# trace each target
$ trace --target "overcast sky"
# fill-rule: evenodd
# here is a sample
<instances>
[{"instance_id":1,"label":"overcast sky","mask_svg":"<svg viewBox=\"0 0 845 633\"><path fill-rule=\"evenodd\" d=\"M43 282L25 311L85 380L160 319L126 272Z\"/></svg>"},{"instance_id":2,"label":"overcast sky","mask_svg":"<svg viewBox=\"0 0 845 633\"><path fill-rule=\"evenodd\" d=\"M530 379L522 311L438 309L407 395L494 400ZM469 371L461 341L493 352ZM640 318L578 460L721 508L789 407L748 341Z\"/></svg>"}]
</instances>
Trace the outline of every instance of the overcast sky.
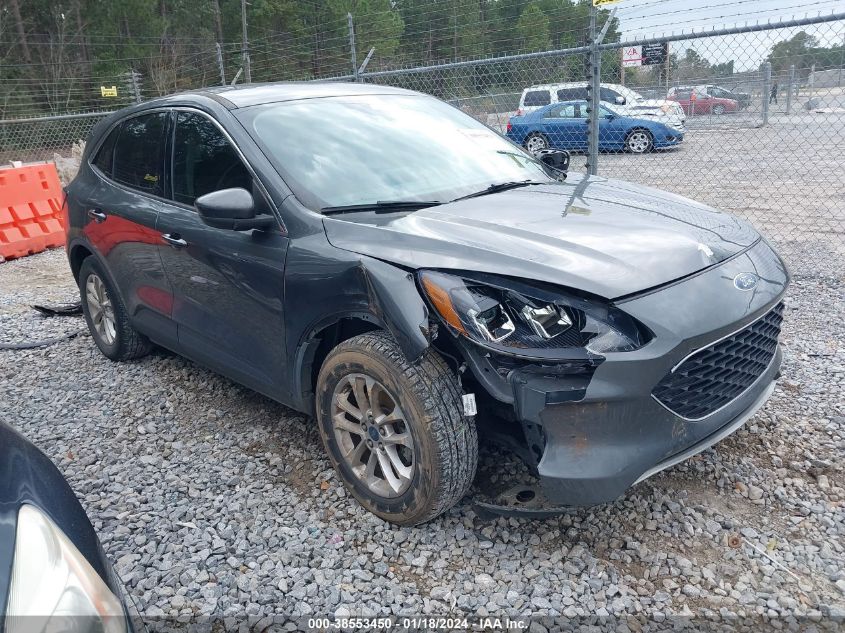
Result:
<instances>
[{"instance_id":1,"label":"overcast sky","mask_svg":"<svg viewBox=\"0 0 845 633\"><path fill-rule=\"evenodd\" d=\"M616 7L624 40L655 36L704 31L717 28L778 21L820 15L828 15L834 12L845 12L845 0L623 0L607 7ZM670 46L680 49L694 48L713 62L736 61L737 70L756 68L769 52L772 44L790 37L801 29L781 29L773 31L728 37L684 41ZM817 37L823 46L841 43L845 30L842 22L805 27L807 32Z\"/></svg>"}]
</instances>

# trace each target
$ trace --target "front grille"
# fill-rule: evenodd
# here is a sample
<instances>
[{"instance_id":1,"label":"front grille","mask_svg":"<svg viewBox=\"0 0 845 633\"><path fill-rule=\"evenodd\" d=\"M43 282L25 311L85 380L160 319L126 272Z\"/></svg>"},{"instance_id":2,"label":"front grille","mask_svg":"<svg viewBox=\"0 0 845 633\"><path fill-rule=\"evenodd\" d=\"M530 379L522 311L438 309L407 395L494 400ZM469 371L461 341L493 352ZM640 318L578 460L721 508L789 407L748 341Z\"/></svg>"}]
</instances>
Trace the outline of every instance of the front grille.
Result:
<instances>
[{"instance_id":1,"label":"front grille","mask_svg":"<svg viewBox=\"0 0 845 633\"><path fill-rule=\"evenodd\" d=\"M769 365L776 351L783 315L784 306L780 303L763 317L736 333L696 352L663 378L653 390L652 395L669 410L686 419L695 420L704 418L734 400L753 384Z\"/></svg>"}]
</instances>

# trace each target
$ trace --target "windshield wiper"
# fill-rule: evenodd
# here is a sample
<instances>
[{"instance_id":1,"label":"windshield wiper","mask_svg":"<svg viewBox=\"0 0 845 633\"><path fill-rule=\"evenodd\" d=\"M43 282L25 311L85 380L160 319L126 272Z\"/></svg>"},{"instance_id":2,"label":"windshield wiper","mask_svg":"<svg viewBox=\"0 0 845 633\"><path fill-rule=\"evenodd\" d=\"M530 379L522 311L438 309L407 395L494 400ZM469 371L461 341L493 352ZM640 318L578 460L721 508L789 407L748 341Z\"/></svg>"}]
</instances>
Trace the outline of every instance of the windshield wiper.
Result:
<instances>
[{"instance_id":1,"label":"windshield wiper","mask_svg":"<svg viewBox=\"0 0 845 633\"><path fill-rule=\"evenodd\" d=\"M452 202L501 192L521 187L533 185L550 184L546 182L527 180L521 181L514 181L499 183L495 183L483 190L476 192L454 199Z\"/></svg>"},{"instance_id":2,"label":"windshield wiper","mask_svg":"<svg viewBox=\"0 0 845 633\"><path fill-rule=\"evenodd\" d=\"M330 215L351 212L369 211L382 212L409 210L414 210L431 207L442 203L439 201L414 201L410 200L406 201L396 200L398 201L379 201L368 203L350 205L330 206L322 208L321 212L326 215Z\"/></svg>"}]
</instances>

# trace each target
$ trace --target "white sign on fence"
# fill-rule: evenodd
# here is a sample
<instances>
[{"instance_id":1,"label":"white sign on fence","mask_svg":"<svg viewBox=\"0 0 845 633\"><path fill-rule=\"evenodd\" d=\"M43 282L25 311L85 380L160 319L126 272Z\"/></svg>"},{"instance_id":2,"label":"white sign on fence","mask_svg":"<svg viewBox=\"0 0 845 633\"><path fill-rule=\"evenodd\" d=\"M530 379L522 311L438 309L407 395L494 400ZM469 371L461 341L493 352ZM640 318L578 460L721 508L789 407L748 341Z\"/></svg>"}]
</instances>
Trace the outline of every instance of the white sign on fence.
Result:
<instances>
[{"instance_id":1,"label":"white sign on fence","mask_svg":"<svg viewBox=\"0 0 845 633\"><path fill-rule=\"evenodd\" d=\"M642 52L642 46L630 46L622 49L622 67L632 67L641 66L643 61Z\"/></svg>"}]
</instances>

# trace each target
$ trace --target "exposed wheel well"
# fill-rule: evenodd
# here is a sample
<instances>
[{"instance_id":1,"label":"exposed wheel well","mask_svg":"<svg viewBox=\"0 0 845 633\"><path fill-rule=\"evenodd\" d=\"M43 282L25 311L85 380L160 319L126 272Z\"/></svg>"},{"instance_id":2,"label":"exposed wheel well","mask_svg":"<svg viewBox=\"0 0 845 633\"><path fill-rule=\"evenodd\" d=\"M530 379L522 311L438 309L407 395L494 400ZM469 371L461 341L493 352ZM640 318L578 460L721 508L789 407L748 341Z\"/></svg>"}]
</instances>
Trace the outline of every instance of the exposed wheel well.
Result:
<instances>
[{"instance_id":1,"label":"exposed wheel well","mask_svg":"<svg viewBox=\"0 0 845 633\"><path fill-rule=\"evenodd\" d=\"M93 254L86 246L78 245L72 248L69 259L72 272L74 279L78 279L79 271L84 260Z\"/></svg>"},{"instance_id":2,"label":"exposed wheel well","mask_svg":"<svg viewBox=\"0 0 845 633\"><path fill-rule=\"evenodd\" d=\"M631 137L629 136L635 132L644 132L650 135L651 136L653 136L652 132L647 128L638 126L638 127L631 128L626 134L626 138Z\"/></svg>"},{"instance_id":3,"label":"exposed wheel well","mask_svg":"<svg viewBox=\"0 0 845 633\"><path fill-rule=\"evenodd\" d=\"M302 382L300 388L303 404L309 412L313 413L313 393L322 364L332 349L342 342L361 334L382 329L377 323L356 317L345 317L319 331L308 341L303 361L301 378Z\"/></svg>"}]
</instances>

